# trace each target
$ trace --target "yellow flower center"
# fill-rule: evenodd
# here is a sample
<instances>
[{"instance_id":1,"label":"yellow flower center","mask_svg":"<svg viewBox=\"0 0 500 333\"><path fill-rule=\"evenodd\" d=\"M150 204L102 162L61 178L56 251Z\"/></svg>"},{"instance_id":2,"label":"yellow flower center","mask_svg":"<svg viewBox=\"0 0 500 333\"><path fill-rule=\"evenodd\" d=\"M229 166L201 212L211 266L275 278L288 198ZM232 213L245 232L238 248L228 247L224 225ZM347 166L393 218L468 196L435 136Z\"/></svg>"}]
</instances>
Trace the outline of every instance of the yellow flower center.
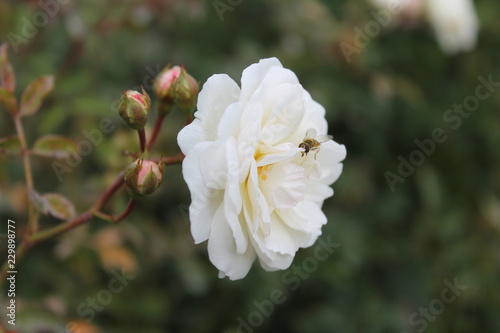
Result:
<instances>
[{"instance_id":1,"label":"yellow flower center","mask_svg":"<svg viewBox=\"0 0 500 333\"><path fill-rule=\"evenodd\" d=\"M259 178L265 181L268 177L269 172L273 169L273 164L270 164L266 165L258 167L258 170Z\"/></svg>"}]
</instances>

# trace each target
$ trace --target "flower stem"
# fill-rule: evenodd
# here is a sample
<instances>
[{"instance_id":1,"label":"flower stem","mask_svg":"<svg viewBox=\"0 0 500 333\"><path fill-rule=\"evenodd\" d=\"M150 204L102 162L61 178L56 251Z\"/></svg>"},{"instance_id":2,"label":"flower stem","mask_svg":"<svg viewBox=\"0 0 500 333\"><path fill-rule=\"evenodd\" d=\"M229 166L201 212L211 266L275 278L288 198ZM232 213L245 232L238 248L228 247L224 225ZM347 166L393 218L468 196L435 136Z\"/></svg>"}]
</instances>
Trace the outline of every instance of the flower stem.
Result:
<instances>
[{"instance_id":1,"label":"flower stem","mask_svg":"<svg viewBox=\"0 0 500 333\"><path fill-rule=\"evenodd\" d=\"M131 199L128 203L126 208L125 209L120 215L116 216L111 215L98 211L93 211L94 216L99 218L116 224L120 222L128 216L133 210L137 202L135 199Z\"/></svg>"},{"instance_id":2,"label":"flower stem","mask_svg":"<svg viewBox=\"0 0 500 333\"><path fill-rule=\"evenodd\" d=\"M112 196L121 186L124 182L123 176L123 172L120 172L114 182L110 186L100 197L94 204L94 205L85 212L78 216L72 219L58 225L54 227L41 231L34 234L29 238L30 245L32 245L56 236L64 232L74 228L84 223L89 220L93 217L95 211L100 211L103 207L109 200Z\"/></svg>"},{"instance_id":3,"label":"flower stem","mask_svg":"<svg viewBox=\"0 0 500 333\"><path fill-rule=\"evenodd\" d=\"M176 156L163 157L160 159L164 165L168 165L181 163L183 160L185 156L182 152L179 152ZM158 161L154 160L152 160L156 162Z\"/></svg>"},{"instance_id":4,"label":"flower stem","mask_svg":"<svg viewBox=\"0 0 500 333\"><path fill-rule=\"evenodd\" d=\"M20 143L23 159L23 163L25 171L26 186L28 190L33 188L33 181L30 162L29 161L29 152L27 148L26 138L23 127L21 121L21 117L19 112L13 118Z\"/></svg>"},{"instance_id":5,"label":"flower stem","mask_svg":"<svg viewBox=\"0 0 500 333\"><path fill-rule=\"evenodd\" d=\"M119 215L115 217L114 215L113 218L112 222L116 224L120 222L126 218L133 210L135 207L137 203L137 200L133 199L132 199L128 202L127 206L123 212Z\"/></svg>"},{"instance_id":6,"label":"flower stem","mask_svg":"<svg viewBox=\"0 0 500 333\"><path fill-rule=\"evenodd\" d=\"M25 175L26 187L26 192L29 197L32 190L33 190L34 186L30 161L30 153L27 147L26 139L24 131L21 120L21 113L16 113L13 118L21 147L21 150ZM29 219L28 226L27 235L34 233L38 230L38 215L33 204L31 200L28 200L28 213Z\"/></svg>"},{"instance_id":7,"label":"flower stem","mask_svg":"<svg viewBox=\"0 0 500 333\"><path fill-rule=\"evenodd\" d=\"M145 130L143 129L139 130L138 131L139 139L140 143L140 147L141 153L144 153L146 146L146 137Z\"/></svg>"},{"instance_id":8,"label":"flower stem","mask_svg":"<svg viewBox=\"0 0 500 333\"><path fill-rule=\"evenodd\" d=\"M25 252L32 246L38 243L57 236L82 224L92 219L95 211L100 211L113 195L124 183L124 175L121 171L117 176L115 180L87 211L72 219L51 228L45 230L32 233L29 230L24 236L23 240L16 250L16 258L18 262ZM0 287L4 283L8 268L7 259L0 270ZM131 212L135 204L129 203L124 213L117 217L123 219Z\"/></svg>"},{"instance_id":9,"label":"flower stem","mask_svg":"<svg viewBox=\"0 0 500 333\"><path fill-rule=\"evenodd\" d=\"M156 119L156 120L153 132L151 135L149 142L147 144L147 149L150 150L155 142L161 129L165 116L163 115L158 115L158 116Z\"/></svg>"},{"instance_id":10,"label":"flower stem","mask_svg":"<svg viewBox=\"0 0 500 333\"><path fill-rule=\"evenodd\" d=\"M35 244L48 239L56 236L66 231L74 228L90 220L93 216L91 211L87 209L87 211L72 219L60 224L56 226L36 233L29 238L29 245L31 246Z\"/></svg>"},{"instance_id":11,"label":"flower stem","mask_svg":"<svg viewBox=\"0 0 500 333\"><path fill-rule=\"evenodd\" d=\"M94 211L101 210L103 207L114 193L124 184L124 173L122 170L117 176L113 183L109 186L107 190L103 193L90 209L90 210Z\"/></svg>"}]
</instances>

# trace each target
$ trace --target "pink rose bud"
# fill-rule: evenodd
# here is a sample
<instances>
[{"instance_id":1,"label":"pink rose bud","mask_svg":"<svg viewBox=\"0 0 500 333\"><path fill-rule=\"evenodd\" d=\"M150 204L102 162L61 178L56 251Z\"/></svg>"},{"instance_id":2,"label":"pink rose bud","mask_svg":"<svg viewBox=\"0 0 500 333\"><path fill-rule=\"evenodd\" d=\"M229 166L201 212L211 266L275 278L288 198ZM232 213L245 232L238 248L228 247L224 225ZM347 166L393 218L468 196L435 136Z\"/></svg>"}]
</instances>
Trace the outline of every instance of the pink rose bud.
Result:
<instances>
[{"instance_id":1,"label":"pink rose bud","mask_svg":"<svg viewBox=\"0 0 500 333\"><path fill-rule=\"evenodd\" d=\"M154 161L138 159L128 166L125 171L125 183L134 196L139 197L151 194L159 187L162 182L163 174L163 165L160 161L157 165Z\"/></svg>"},{"instance_id":2,"label":"pink rose bud","mask_svg":"<svg viewBox=\"0 0 500 333\"><path fill-rule=\"evenodd\" d=\"M180 75L181 71L181 67L177 66L171 67L167 66L159 73L155 80L153 88L155 93L159 100L160 100L164 103L170 104L174 104L174 91L173 87L174 83Z\"/></svg>"},{"instance_id":3,"label":"pink rose bud","mask_svg":"<svg viewBox=\"0 0 500 333\"><path fill-rule=\"evenodd\" d=\"M124 91L119 104L119 113L122 119L127 123L130 128L137 130L142 130L146 124L148 115L150 109L151 101L149 96L143 88L141 93L132 90Z\"/></svg>"},{"instance_id":4,"label":"pink rose bud","mask_svg":"<svg viewBox=\"0 0 500 333\"><path fill-rule=\"evenodd\" d=\"M180 75L174 83L174 99L177 106L184 112L190 114L192 113L196 105L197 98L199 90L199 85L193 77L188 74L182 66Z\"/></svg>"}]
</instances>

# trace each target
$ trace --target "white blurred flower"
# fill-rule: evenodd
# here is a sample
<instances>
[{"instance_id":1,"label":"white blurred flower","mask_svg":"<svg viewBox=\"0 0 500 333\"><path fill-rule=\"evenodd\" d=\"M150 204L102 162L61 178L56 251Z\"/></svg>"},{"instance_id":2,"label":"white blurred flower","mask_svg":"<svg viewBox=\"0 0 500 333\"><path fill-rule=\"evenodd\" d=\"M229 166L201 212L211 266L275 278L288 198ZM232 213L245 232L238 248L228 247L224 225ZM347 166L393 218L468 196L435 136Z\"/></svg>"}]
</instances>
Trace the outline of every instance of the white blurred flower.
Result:
<instances>
[{"instance_id":1,"label":"white blurred flower","mask_svg":"<svg viewBox=\"0 0 500 333\"><path fill-rule=\"evenodd\" d=\"M186 156L183 162L183 175L191 192L192 200L190 207L191 231L196 244L208 240L208 251L210 260L220 271L219 276L235 280L245 277L256 257L265 270L272 271L289 268L297 249L311 246L321 233L321 227L328 221L321 209L324 200L334 194L330 186L340 176L342 169L341 161L346 157L346 148L331 140L322 144L315 160L313 151L301 158L303 149L298 147L308 129L313 128L320 134L327 134L327 125L324 108L313 100L300 84L295 74L282 66L276 58L262 60L244 70L241 80L241 88L226 74L214 75L208 79L199 95L195 120L178 134L178 143Z\"/></svg>"},{"instance_id":2,"label":"white blurred flower","mask_svg":"<svg viewBox=\"0 0 500 333\"><path fill-rule=\"evenodd\" d=\"M400 24L410 25L419 18L426 18L432 26L441 49L448 54L455 54L464 51L469 51L475 47L479 27L478 20L474 7L473 0L368 0L375 6L385 11L386 15L390 15L391 21Z\"/></svg>"},{"instance_id":3,"label":"white blurred flower","mask_svg":"<svg viewBox=\"0 0 500 333\"><path fill-rule=\"evenodd\" d=\"M368 0L375 6L387 10L397 19L401 21L410 20L414 20L422 14L424 2L426 0Z\"/></svg>"},{"instance_id":4,"label":"white blurred flower","mask_svg":"<svg viewBox=\"0 0 500 333\"><path fill-rule=\"evenodd\" d=\"M478 30L478 20L472 0L426 0L426 12L436 34L439 43L444 52L452 54L473 49L475 47Z\"/></svg>"}]
</instances>

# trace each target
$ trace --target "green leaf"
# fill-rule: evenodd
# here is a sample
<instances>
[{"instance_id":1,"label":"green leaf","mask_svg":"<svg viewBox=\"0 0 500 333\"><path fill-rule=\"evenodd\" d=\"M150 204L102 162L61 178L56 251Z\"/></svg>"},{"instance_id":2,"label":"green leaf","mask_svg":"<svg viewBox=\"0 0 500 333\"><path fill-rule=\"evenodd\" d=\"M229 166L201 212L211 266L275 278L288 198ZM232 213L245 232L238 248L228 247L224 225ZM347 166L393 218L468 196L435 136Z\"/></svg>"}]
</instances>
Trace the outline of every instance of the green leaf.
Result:
<instances>
[{"instance_id":1,"label":"green leaf","mask_svg":"<svg viewBox=\"0 0 500 333\"><path fill-rule=\"evenodd\" d=\"M68 138L62 136L56 135L45 135L38 139L35 143L33 147L33 153L36 155L46 157L50 157L58 159L62 159L67 157L76 150L76 143L72 140Z\"/></svg>"},{"instance_id":2,"label":"green leaf","mask_svg":"<svg viewBox=\"0 0 500 333\"><path fill-rule=\"evenodd\" d=\"M13 155L20 155L21 153L21 145L19 140L17 136L12 136L8 137L2 138L0 140L0 154Z\"/></svg>"},{"instance_id":3,"label":"green leaf","mask_svg":"<svg viewBox=\"0 0 500 333\"><path fill-rule=\"evenodd\" d=\"M26 116L35 114L39 109L44 99L53 88L54 84L54 77L49 75L50 76L43 76L36 79L31 82L22 94L21 99L20 111L22 116Z\"/></svg>"},{"instance_id":4,"label":"green leaf","mask_svg":"<svg viewBox=\"0 0 500 333\"><path fill-rule=\"evenodd\" d=\"M29 194L29 198L39 212L45 215L49 215L62 220L67 220L75 217L76 214L74 206L72 202L62 195L58 193L54 193L38 194L35 190L31 190Z\"/></svg>"},{"instance_id":5,"label":"green leaf","mask_svg":"<svg viewBox=\"0 0 500 333\"><path fill-rule=\"evenodd\" d=\"M13 116L18 112L18 108L16 99L13 93L8 90L4 87L0 87L0 104Z\"/></svg>"},{"instance_id":6,"label":"green leaf","mask_svg":"<svg viewBox=\"0 0 500 333\"><path fill-rule=\"evenodd\" d=\"M0 86L6 89L10 92L13 93L15 89L15 77L13 68L11 64L8 59L8 48L5 42L4 44L0 45Z\"/></svg>"},{"instance_id":7,"label":"green leaf","mask_svg":"<svg viewBox=\"0 0 500 333\"><path fill-rule=\"evenodd\" d=\"M59 219L63 220L67 220L75 217L76 213L75 214L75 209L73 203L68 199L62 195L58 193L47 193L42 195L42 198L45 200L47 209L47 214Z\"/></svg>"},{"instance_id":8,"label":"green leaf","mask_svg":"<svg viewBox=\"0 0 500 333\"><path fill-rule=\"evenodd\" d=\"M47 200L46 200L37 192L34 189L30 189L28 194L29 198L29 199L33 204L36 210L41 213L47 216L48 206Z\"/></svg>"}]
</instances>

